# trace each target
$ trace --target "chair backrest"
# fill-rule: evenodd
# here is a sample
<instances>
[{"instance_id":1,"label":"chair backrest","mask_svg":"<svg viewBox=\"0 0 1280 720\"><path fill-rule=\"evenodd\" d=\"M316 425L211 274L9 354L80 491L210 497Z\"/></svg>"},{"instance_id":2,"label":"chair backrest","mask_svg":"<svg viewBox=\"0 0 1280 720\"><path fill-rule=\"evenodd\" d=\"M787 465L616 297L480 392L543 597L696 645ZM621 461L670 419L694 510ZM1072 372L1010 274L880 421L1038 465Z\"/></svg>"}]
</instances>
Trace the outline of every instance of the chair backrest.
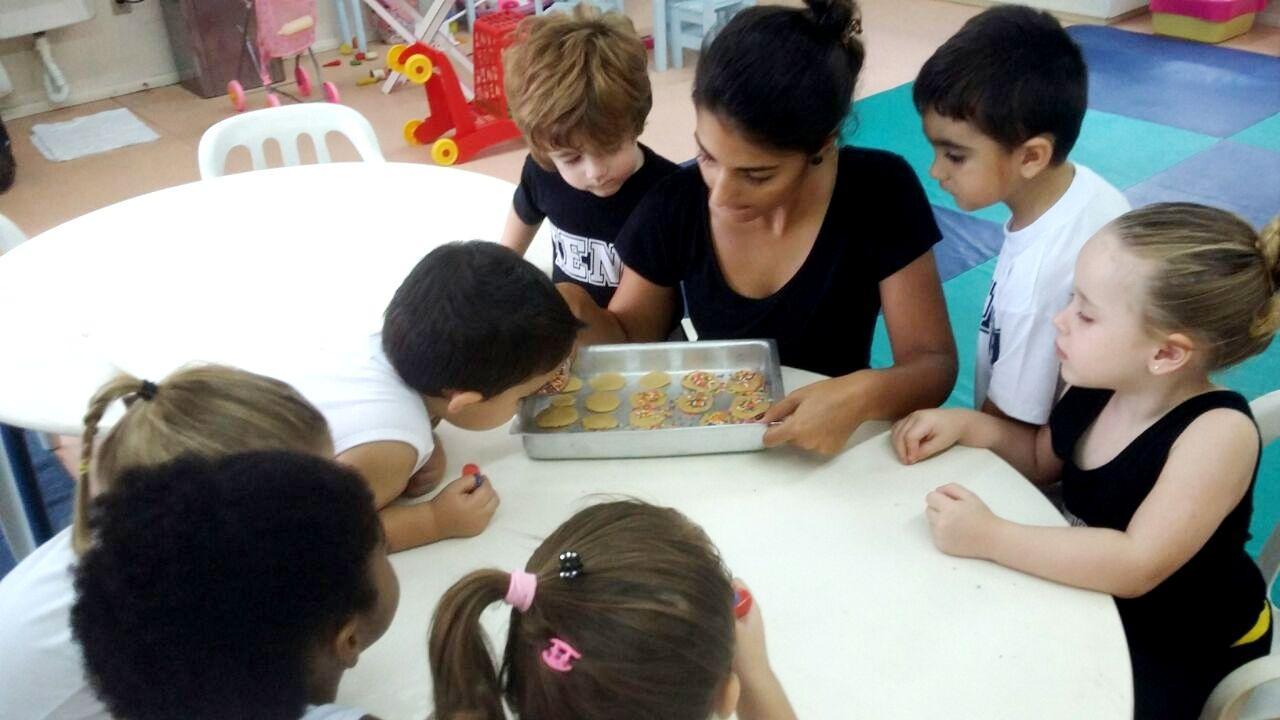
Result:
<instances>
[{"instance_id":1,"label":"chair backrest","mask_svg":"<svg viewBox=\"0 0 1280 720\"><path fill-rule=\"evenodd\" d=\"M283 161L286 166L299 165L298 137L305 134L311 136L318 162L325 163L331 161L324 137L332 131L348 137L364 162L383 162L384 158L371 125L360 113L346 106L330 103L301 103L254 111L230 117L211 126L201 138L198 149L198 163L202 180L224 175L226 156L236 147L244 146L249 150L254 170L263 169L267 165L262 145L271 138L279 143Z\"/></svg>"},{"instance_id":2,"label":"chair backrest","mask_svg":"<svg viewBox=\"0 0 1280 720\"><path fill-rule=\"evenodd\" d=\"M25 241L27 237L18 226L2 214L0 214L0 253L6 253L12 250Z\"/></svg>"},{"instance_id":3,"label":"chair backrest","mask_svg":"<svg viewBox=\"0 0 1280 720\"><path fill-rule=\"evenodd\" d=\"M1251 404L1251 409L1258 424L1264 446L1280 439L1280 390L1276 390L1254 400ZM1258 557L1258 562L1270 590L1274 586L1280 566L1280 524L1276 524Z\"/></svg>"}]
</instances>

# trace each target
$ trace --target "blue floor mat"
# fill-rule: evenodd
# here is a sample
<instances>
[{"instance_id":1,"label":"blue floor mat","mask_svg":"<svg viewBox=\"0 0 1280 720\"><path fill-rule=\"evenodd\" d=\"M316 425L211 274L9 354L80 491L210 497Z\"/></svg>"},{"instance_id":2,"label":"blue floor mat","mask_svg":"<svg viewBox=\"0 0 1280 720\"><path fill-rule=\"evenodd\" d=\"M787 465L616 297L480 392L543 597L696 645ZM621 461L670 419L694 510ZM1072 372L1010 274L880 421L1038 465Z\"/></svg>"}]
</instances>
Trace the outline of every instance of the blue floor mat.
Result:
<instances>
[{"instance_id":1,"label":"blue floor mat","mask_svg":"<svg viewBox=\"0 0 1280 720\"><path fill-rule=\"evenodd\" d=\"M74 481L61 464L55 455L47 451L40 445L37 434L26 433L27 446L39 480L41 490L49 517L55 533L68 526L71 520L74 491ZM1 531L0 533L0 577L4 576L14 565L14 560Z\"/></svg>"},{"instance_id":2,"label":"blue floor mat","mask_svg":"<svg viewBox=\"0 0 1280 720\"><path fill-rule=\"evenodd\" d=\"M1125 194L1135 207L1157 202L1182 201L1202 203L1235 212L1258 228L1280 213L1280 152L1243 144L1224 139L1213 146L1126 190Z\"/></svg>"},{"instance_id":3,"label":"blue floor mat","mask_svg":"<svg viewBox=\"0 0 1280 720\"><path fill-rule=\"evenodd\" d=\"M1076 25L1067 30L1082 48L1089 68L1089 108L1225 138L1280 112L1280 58L1171 38L1134 33L1100 26Z\"/></svg>"}]
</instances>

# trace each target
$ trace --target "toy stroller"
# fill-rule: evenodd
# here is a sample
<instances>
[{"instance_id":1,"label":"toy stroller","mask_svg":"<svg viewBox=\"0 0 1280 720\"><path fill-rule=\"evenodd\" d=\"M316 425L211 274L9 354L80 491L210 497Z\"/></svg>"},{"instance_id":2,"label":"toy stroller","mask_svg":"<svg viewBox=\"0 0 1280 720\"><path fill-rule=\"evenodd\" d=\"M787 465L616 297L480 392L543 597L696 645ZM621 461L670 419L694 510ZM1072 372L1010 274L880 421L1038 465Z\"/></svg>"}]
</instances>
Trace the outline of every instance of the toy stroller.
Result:
<instances>
[{"instance_id":1,"label":"toy stroller","mask_svg":"<svg viewBox=\"0 0 1280 720\"><path fill-rule=\"evenodd\" d=\"M296 102L305 102L300 98L280 88L286 81L275 82L271 77L271 60L294 58L294 73L298 95L304 98L310 96L313 88L311 76L302 65L302 53L309 57L317 79L322 81L322 71L310 47L315 42L315 0L243 0L245 10L244 21L241 27L244 37L242 50L235 77L240 77L246 56L252 61L267 93L267 105L273 107L281 105L280 94ZM244 88L238 80L233 79L228 84L228 95L236 112L242 112L247 108ZM331 82L321 82L325 101L336 103L340 101L337 87ZM249 37L256 26L256 38Z\"/></svg>"}]
</instances>

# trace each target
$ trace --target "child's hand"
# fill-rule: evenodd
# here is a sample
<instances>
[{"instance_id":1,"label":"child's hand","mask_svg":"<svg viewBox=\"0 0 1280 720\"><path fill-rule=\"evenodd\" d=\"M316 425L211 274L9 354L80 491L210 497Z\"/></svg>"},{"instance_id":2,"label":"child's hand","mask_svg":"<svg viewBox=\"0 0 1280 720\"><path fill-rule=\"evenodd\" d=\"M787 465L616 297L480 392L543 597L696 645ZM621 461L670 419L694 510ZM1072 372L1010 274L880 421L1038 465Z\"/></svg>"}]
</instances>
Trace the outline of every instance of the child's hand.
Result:
<instances>
[{"instance_id":1,"label":"child's hand","mask_svg":"<svg viewBox=\"0 0 1280 720\"><path fill-rule=\"evenodd\" d=\"M913 464L933 456L957 444L963 434L964 412L939 409L929 409L914 412L894 424L891 433L891 442L898 457L905 464Z\"/></svg>"},{"instance_id":2,"label":"child's hand","mask_svg":"<svg viewBox=\"0 0 1280 720\"><path fill-rule=\"evenodd\" d=\"M477 486L475 477L468 475L451 482L430 502L435 508L435 517L441 538L475 536L485 529L497 508L500 500L491 482L483 482Z\"/></svg>"},{"instance_id":3,"label":"child's hand","mask_svg":"<svg viewBox=\"0 0 1280 720\"><path fill-rule=\"evenodd\" d=\"M743 617L736 619L735 626L736 644L732 666L733 670L740 678L759 677L765 673L771 673L767 654L762 616L758 604L753 598L750 609ZM735 578L732 585L735 590L749 590L741 580Z\"/></svg>"},{"instance_id":4,"label":"child's hand","mask_svg":"<svg viewBox=\"0 0 1280 720\"><path fill-rule=\"evenodd\" d=\"M933 540L938 549L950 555L965 557L985 558L989 550L991 531L999 520L976 494L957 484L947 484L929 493L926 498L926 516L930 524Z\"/></svg>"},{"instance_id":5,"label":"child's hand","mask_svg":"<svg viewBox=\"0 0 1280 720\"><path fill-rule=\"evenodd\" d=\"M447 464L446 454L437 434L433 432L434 450L423 466L410 477L403 494L409 497L419 497L428 493L435 489L443 479Z\"/></svg>"},{"instance_id":6,"label":"child's hand","mask_svg":"<svg viewBox=\"0 0 1280 720\"><path fill-rule=\"evenodd\" d=\"M778 679L769 664L766 648L762 615L757 602L753 598L748 612L735 620L736 644L731 667L741 684L736 716L742 720L795 720L795 714ZM736 591L750 591L740 579L734 579L733 586Z\"/></svg>"}]
</instances>

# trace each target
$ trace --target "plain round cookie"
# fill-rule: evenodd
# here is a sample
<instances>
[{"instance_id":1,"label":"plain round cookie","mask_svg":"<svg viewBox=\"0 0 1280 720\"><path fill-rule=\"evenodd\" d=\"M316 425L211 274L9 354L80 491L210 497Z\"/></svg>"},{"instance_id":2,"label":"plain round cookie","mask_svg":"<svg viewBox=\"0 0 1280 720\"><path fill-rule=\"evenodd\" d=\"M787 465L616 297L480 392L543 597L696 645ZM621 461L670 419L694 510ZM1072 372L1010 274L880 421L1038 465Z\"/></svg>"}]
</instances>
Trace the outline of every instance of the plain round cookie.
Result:
<instances>
[{"instance_id":1,"label":"plain round cookie","mask_svg":"<svg viewBox=\"0 0 1280 720\"><path fill-rule=\"evenodd\" d=\"M576 399L571 395L567 394L553 395L550 400L550 405L557 407L571 407L575 405Z\"/></svg>"},{"instance_id":2,"label":"plain round cookie","mask_svg":"<svg viewBox=\"0 0 1280 720\"><path fill-rule=\"evenodd\" d=\"M592 377L588 382L591 388L597 391L616 391L625 386L625 379L620 373L602 373Z\"/></svg>"},{"instance_id":3,"label":"plain round cookie","mask_svg":"<svg viewBox=\"0 0 1280 720\"><path fill-rule=\"evenodd\" d=\"M584 406L589 410L596 413L606 413L611 412L617 409L621 401L617 392L595 392L585 397Z\"/></svg>"},{"instance_id":4,"label":"plain round cookie","mask_svg":"<svg viewBox=\"0 0 1280 720\"><path fill-rule=\"evenodd\" d=\"M566 427L577 421L579 416L578 411L573 407L557 406L553 405L545 409L535 417L535 423L539 428L552 429Z\"/></svg>"},{"instance_id":5,"label":"plain round cookie","mask_svg":"<svg viewBox=\"0 0 1280 720\"><path fill-rule=\"evenodd\" d=\"M564 393L574 393L580 390L583 386L583 382L578 376L570 376L563 390Z\"/></svg>"},{"instance_id":6,"label":"plain round cookie","mask_svg":"<svg viewBox=\"0 0 1280 720\"><path fill-rule=\"evenodd\" d=\"M598 431L614 429L619 426L619 421L616 415L612 413L593 413L588 415L582 420L582 425L585 430L592 431Z\"/></svg>"},{"instance_id":7,"label":"plain round cookie","mask_svg":"<svg viewBox=\"0 0 1280 720\"><path fill-rule=\"evenodd\" d=\"M670 377L666 372L656 371L647 374L641 377L638 382L638 386L643 390L654 390L668 386L671 382Z\"/></svg>"}]
</instances>

